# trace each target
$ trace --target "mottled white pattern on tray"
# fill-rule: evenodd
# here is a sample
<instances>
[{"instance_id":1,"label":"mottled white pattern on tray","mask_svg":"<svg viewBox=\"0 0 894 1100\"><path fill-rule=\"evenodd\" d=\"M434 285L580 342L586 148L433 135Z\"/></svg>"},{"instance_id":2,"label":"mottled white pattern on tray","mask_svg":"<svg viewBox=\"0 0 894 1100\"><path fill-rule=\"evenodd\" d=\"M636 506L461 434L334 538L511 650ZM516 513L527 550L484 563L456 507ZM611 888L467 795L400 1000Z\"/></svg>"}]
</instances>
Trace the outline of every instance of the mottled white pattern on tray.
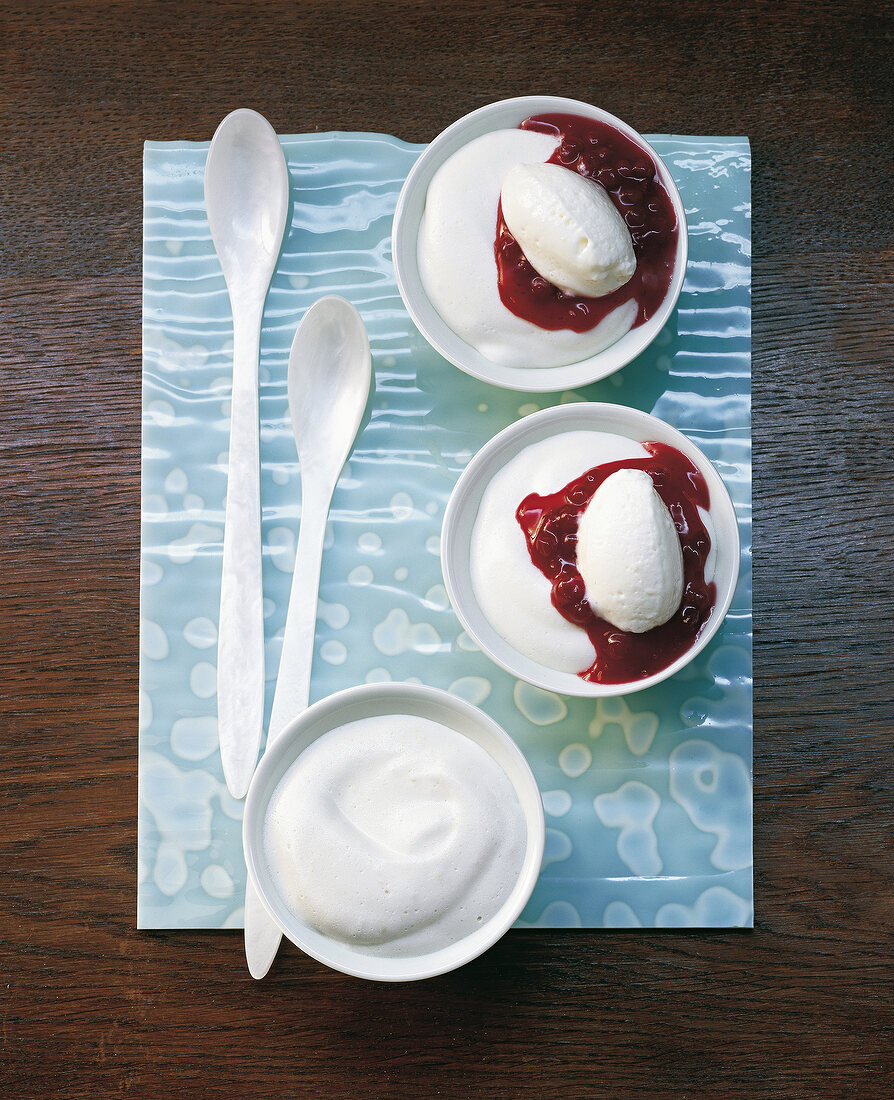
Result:
<instances>
[{"instance_id":1,"label":"mottled white pattern on tray","mask_svg":"<svg viewBox=\"0 0 894 1100\"><path fill-rule=\"evenodd\" d=\"M475 702L507 728L528 756L543 791L548 830L543 872L519 925L558 927L743 926L751 924L750 153L743 138L652 138L679 183L690 221L690 263L678 310L653 347L621 372L580 392L534 396L493 389L458 372L428 348L410 324L396 290L390 260L391 217L400 185L421 148L376 134L322 134L282 138L292 180L291 226L267 303L262 340L260 401L268 715L273 691L300 514L298 468L286 410L286 365L291 336L306 307L325 293L341 293L358 307L369 329L376 379L370 414L334 496L323 567L311 699L352 684L389 679L423 681ZM716 640L685 672L650 691L596 702L555 696L515 680L484 659L461 630L445 598L438 554L444 505L455 480L477 448L508 423L550 404L582 399L615 401L652 411L688 434L713 460L734 496L744 547L741 579L733 607ZM139 922L140 927L240 927L245 879L241 845L241 809L223 785L216 737L215 664L229 407L231 324L223 279L211 245L202 197L206 143L147 143L144 163L143 494L140 693Z\"/></svg>"}]
</instances>

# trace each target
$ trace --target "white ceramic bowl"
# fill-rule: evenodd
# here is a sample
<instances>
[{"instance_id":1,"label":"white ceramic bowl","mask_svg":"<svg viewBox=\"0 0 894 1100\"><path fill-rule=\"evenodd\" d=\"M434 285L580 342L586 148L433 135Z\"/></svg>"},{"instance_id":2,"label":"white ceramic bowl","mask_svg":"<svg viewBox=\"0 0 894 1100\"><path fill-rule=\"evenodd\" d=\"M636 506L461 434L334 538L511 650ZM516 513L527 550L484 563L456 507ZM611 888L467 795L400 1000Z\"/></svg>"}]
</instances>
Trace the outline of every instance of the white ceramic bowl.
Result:
<instances>
[{"instance_id":1,"label":"white ceramic bowl","mask_svg":"<svg viewBox=\"0 0 894 1100\"><path fill-rule=\"evenodd\" d=\"M291 941L316 960L347 974L379 981L411 981L433 976L458 968L487 950L512 926L530 897L540 872L545 832L542 802L536 780L522 752L508 734L478 708L444 691L415 684L381 683L346 689L316 703L290 723L263 756L253 778L246 800L243 822L243 844L249 876L272 918ZM497 913L468 937L436 951L411 957L390 957L368 953L319 933L288 907L277 888L265 856L263 840L265 814L276 787L298 755L320 736L346 723L370 717L397 714L414 715L447 725L483 747L505 771L519 798L527 828L527 846L522 868L513 890Z\"/></svg>"},{"instance_id":2,"label":"white ceramic bowl","mask_svg":"<svg viewBox=\"0 0 894 1100\"><path fill-rule=\"evenodd\" d=\"M679 671L704 648L717 631L730 606L739 575L740 539L734 506L722 479L706 456L688 438L658 418L633 408L603 403L574 403L544 409L510 425L481 448L458 479L445 510L441 542L441 556L445 585L453 608L469 636L493 661L513 675L540 688L571 696L598 697L627 694L655 685ZM664 669L644 679L616 684L590 683L574 673L560 672L519 652L500 635L480 608L472 585L470 549L472 534L483 494L496 473L525 448L553 436L579 430L605 432L626 437L637 442L655 441L671 445L687 456L705 477L710 497L709 513L714 529L716 605L692 647Z\"/></svg>"},{"instance_id":3,"label":"white ceramic bowl","mask_svg":"<svg viewBox=\"0 0 894 1100\"><path fill-rule=\"evenodd\" d=\"M681 291L687 265L688 245L685 211L675 181L659 156L643 137L618 118L594 106L573 99L551 96L526 96L491 103L459 119L435 138L415 163L404 184L395 209L392 242L393 261L397 285L409 315L427 342L442 356L469 375L501 387L532 392L552 392L581 386L604 378L632 361L654 340L669 319ZM658 166L660 178L671 199L678 219L678 240L675 267L665 300L653 316L603 351L577 363L551 368L501 366L486 358L449 328L435 309L424 290L417 263L417 240L429 184L438 168L464 144L490 131L515 127L533 115L557 112L575 114L610 124L646 150Z\"/></svg>"}]
</instances>

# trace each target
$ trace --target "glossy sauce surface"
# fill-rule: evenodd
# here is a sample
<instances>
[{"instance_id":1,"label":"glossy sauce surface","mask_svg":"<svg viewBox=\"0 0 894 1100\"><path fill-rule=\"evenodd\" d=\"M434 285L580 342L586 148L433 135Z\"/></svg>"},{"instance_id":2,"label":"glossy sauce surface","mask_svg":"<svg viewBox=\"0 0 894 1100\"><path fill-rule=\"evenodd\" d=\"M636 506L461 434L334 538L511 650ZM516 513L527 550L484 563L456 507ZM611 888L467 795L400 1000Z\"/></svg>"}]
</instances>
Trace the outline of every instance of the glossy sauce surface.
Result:
<instances>
[{"instance_id":1,"label":"glossy sauce surface","mask_svg":"<svg viewBox=\"0 0 894 1100\"><path fill-rule=\"evenodd\" d=\"M712 543L698 509L709 507L709 493L702 475L680 451L663 443L647 442L642 444L651 457L640 459L623 459L595 466L551 495L530 494L520 503L515 516L522 529L533 564L551 581L551 601L563 618L585 630L597 654L592 666L578 673L584 680L601 683L621 683L643 679L664 669L691 646L708 619L716 599L716 585L705 580L705 566ZM621 469L645 470L671 515L681 540L685 586L680 607L667 623L641 634L622 631L595 614L586 597L585 586L577 567L577 536L579 519L597 488L613 473Z\"/></svg>"},{"instance_id":2,"label":"glossy sauce surface","mask_svg":"<svg viewBox=\"0 0 894 1100\"><path fill-rule=\"evenodd\" d=\"M660 181L656 165L646 151L615 128L594 120L567 114L544 114L526 119L519 128L558 136L561 140L548 163L559 164L601 184L624 219L632 238L638 267L629 282L612 293L598 298L588 298L567 294L539 275L530 263L506 225L500 205L498 209L494 249L500 297L505 307L516 315L547 330L570 329L576 332L588 332L619 306L633 298L638 305L633 327L639 326L655 313L666 295L674 269L678 231L676 215L670 197Z\"/></svg>"}]
</instances>

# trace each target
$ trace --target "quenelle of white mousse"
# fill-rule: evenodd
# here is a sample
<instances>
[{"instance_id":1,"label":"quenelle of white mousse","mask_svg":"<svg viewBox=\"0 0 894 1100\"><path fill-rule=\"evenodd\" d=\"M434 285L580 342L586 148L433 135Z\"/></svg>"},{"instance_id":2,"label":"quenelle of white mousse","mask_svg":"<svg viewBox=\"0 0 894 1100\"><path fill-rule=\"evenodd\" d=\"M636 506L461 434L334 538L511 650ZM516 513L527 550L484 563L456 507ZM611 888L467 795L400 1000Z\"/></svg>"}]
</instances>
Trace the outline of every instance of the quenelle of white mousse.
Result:
<instances>
[{"instance_id":1,"label":"quenelle of white mousse","mask_svg":"<svg viewBox=\"0 0 894 1100\"><path fill-rule=\"evenodd\" d=\"M558 137L532 131L516 129L490 132L467 143L441 165L430 182L418 237L417 258L419 273L428 298L447 326L489 361L509 367L554 367L580 362L610 346L632 329L638 306L632 297L617 307L591 330L579 333L568 329L546 330L515 315L501 302L494 251L498 204L506 175L514 165L548 161L558 143Z\"/></svg>"},{"instance_id":2,"label":"quenelle of white mousse","mask_svg":"<svg viewBox=\"0 0 894 1100\"><path fill-rule=\"evenodd\" d=\"M551 601L551 583L533 563L522 531L516 519L516 508L531 493L552 494L593 466L620 459L641 459L649 456L641 444L620 435L585 430L563 433L528 445L498 470L484 491L472 534L470 567L474 593L484 615L499 635L520 653L557 671L576 674L592 665L596 653L585 630L563 618Z\"/></svg>"},{"instance_id":3,"label":"quenelle of white mousse","mask_svg":"<svg viewBox=\"0 0 894 1100\"><path fill-rule=\"evenodd\" d=\"M683 592L683 562L680 540L671 516L648 474L641 470L622 469L610 475L597 489L580 518L577 545L577 566L585 585L587 599L596 614L623 631L643 633L667 622L679 608Z\"/></svg>"},{"instance_id":4,"label":"quenelle of white mousse","mask_svg":"<svg viewBox=\"0 0 894 1100\"><path fill-rule=\"evenodd\" d=\"M567 293L588 297L604 296L624 286L635 273L636 261L632 239L626 223L604 188L600 184L556 163L515 164L506 174L501 193L502 212L506 224L530 263L541 276Z\"/></svg>"}]
</instances>

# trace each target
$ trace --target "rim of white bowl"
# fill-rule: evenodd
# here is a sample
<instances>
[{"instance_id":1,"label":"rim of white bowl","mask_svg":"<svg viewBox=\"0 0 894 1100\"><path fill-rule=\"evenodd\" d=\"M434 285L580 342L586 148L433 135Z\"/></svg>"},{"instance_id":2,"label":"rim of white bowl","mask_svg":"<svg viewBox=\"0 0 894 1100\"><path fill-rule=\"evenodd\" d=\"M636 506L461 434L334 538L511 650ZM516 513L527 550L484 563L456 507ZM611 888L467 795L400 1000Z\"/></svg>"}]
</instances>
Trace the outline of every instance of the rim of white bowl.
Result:
<instances>
[{"instance_id":1,"label":"rim of white bowl","mask_svg":"<svg viewBox=\"0 0 894 1100\"><path fill-rule=\"evenodd\" d=\"M599 381L630 363L654 341L673 312L683 286L688 260L688 233L684 205L671 172L658 153L641 134L616 116L591 104L565 97L532 95L500 100L481 107L457 120L433 139L411 168L398 197L393 220L392 253L396 284L409 316L424 338L441 356L472 377L505 388L529 392L555 392ZM678 218L678 240L674 270L665 300L651 318L602 351L576 363L555 367L508 367L493 363L451 330L437 312L425 293L418 270L417 239L429 183L438 167L466 143L483 134L499 128L513 128L532 115L552 112L577 114L610 124L644 148L653 158Z\"/></svg>"},{"instance_id":2,"label":"rim of white bowl","mask_svg":"<svg viewBox=\"0 0 894 1100\"><path fill-rule=\"evenodd\" d=\"M595 698L631 694L666 680L691 662L716 634L732 603L740 573L740 537L734 504L725 483L707 456L685 434L653 415L631 407L607 403L581 402L556 406L533 413L502 430L476 453L457 481L446 506L442 527L441 556L445 587L454 610L467 634L492 661L514 676L540 688L566 695ZM670 444L689 457L705 478L710 498L709 512L715 532L715 576L717 599L709 620L692 646L666 668L641 680L616 684L590 683L576 674L557 671L520 653L498 633L483 612L473 591L470 563L470 542L482 495L495 474L526 447L550 437L576 430L609 432L640 442L651 440Z\"/></svg>"},{"instance_id":3,"label":"rim of white bowl","mask_svg":"<svg viewBox=\"0 0 894 1100\"><path fill-rule=\"evenodd\" d=\"M319 701L294 718L264 754L256 770L246 798L243 819L243 845L249 877L270 916L289 940L320 963L351 976L385 982L415 981L451 971L473 960L493 945L514 924L530 897L540 873L546 831L539 787L527 760L513 738L496 722L476 706L445 691L423 685L388 682L349 687ZM403 957L376 956L332 939L312 928L288 907L276 887L264 855L263 832L266 810L277 785L291 764L309 744L328 731L361 718L390 714L406 714L429 718L449 726L484 747L507 774L520 800L527 828L527 842L524 863L514 888L497 913L478 930L453 944L426 954Z\"/></svg>"}]
</instances>

